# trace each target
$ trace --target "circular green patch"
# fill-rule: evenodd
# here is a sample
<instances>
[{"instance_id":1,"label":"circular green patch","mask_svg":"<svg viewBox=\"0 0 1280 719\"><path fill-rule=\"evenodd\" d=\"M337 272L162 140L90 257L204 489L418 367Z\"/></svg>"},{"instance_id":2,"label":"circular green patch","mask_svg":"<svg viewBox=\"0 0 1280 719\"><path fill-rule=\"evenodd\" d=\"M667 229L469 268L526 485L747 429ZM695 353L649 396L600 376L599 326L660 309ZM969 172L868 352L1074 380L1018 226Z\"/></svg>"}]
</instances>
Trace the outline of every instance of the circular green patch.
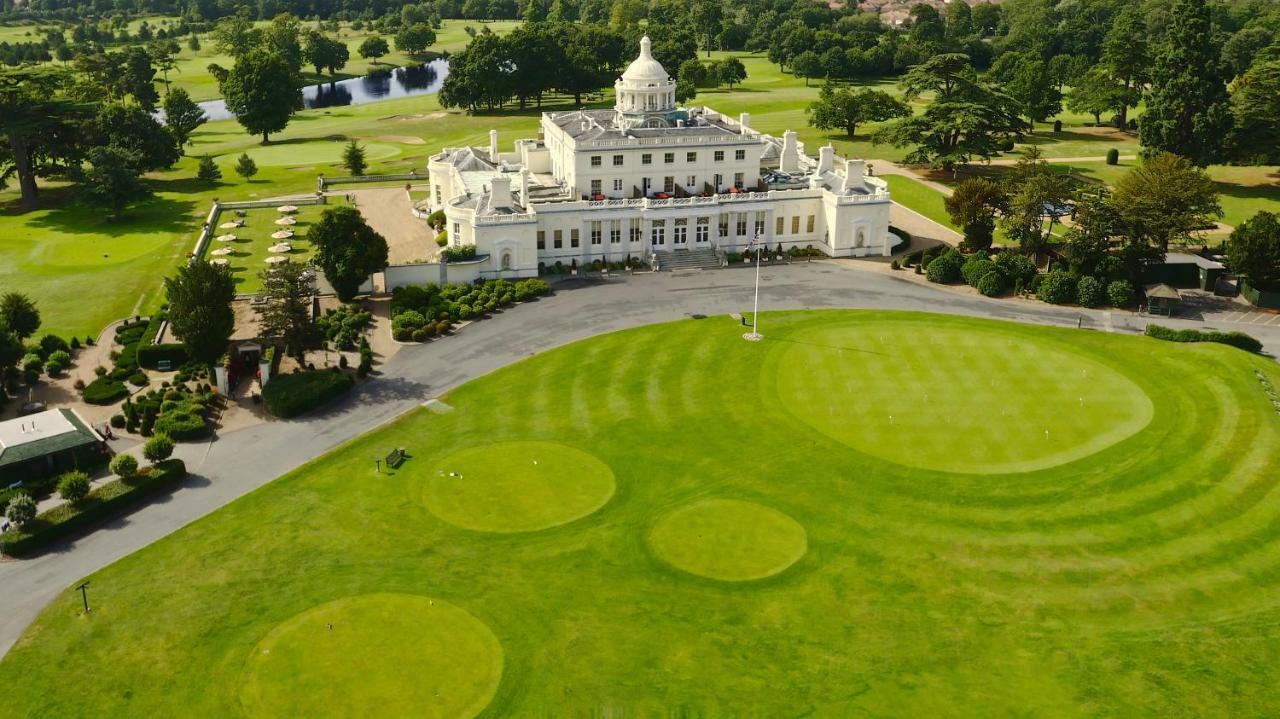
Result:
<instances>
[{"instance_id":1,"label":"circular green patch","mask_svg":"<svg viewBox=\"0 0 1280 719\"><path fill-rule=\"evenodd\" d=\"M978 325L950 327L937 323L892 321L840 324L804 333L787 346L779 360L778 391L781 402L793 415L820 432L865 453L903 465L941 471L988 474L1038 470L1089 456L1134 434L1151 422L1154 405L1138 385L1101 361L1028 333L1008 333Z\"/></svg>"},{"instance_id":2,"label":"circular green patch","mask_svg":"<svg viewBox=\"0 0 1280 719\"><path fill-rule=\"evenodd\" d=\"M372 594L343 598L310 609L277 626L256 646L247 662L240 697L247 714L253 717L361 716L474 717L488 705L498 686L504 665L501 645L487 626L462 609L444 601L404 594Z\"/></svg>"},{"instance_id":3,"label":"circular green patch","mask_svg":"<svg viewBox=\"0 0 1280 719\"><path fill-rule=\"evenodd\" d=\"M333 140L313 140L299 143L283 142L244 150L257 165L270 166L296 166L320 164L332 164L340 162L347 143ZM401 148L389 143L372 142L360 145L365 151L365 158L370 161L392 157L401 153ZM232 153L219 157L220 163L228 167L233 166L238 160L239 154Z\"/></svg>"},{"instance_id":4,"label":"circular green patch","mask_svg":"<svg viewBox=\"0 0 1280 719\"><path fill-rule=\"evenodd\" d=\"M449 456L438 465L425 490L425 502L432 513L451 524L471 530L506 533L534 531L562 525L593 513L609 501L615 491L615 479L610 467L589 453L558 443L528 441L498 443L465 449Z\"/></svg>"},{"instance_id":5,"label":"circular green patch","mask_svg":"<svg viewBox=\"0 0 1280 719\"><path fill-rule=\"evenodd\" d=\"M698 502L678 509L660 519L650 532L649 543L656 555L673 566L692 574L727 581L755 580L778 574L792 565L807 552L807 536L804 527L787 515L765 506L740 500L714 499Z\"/></svg>"}]
</instances>

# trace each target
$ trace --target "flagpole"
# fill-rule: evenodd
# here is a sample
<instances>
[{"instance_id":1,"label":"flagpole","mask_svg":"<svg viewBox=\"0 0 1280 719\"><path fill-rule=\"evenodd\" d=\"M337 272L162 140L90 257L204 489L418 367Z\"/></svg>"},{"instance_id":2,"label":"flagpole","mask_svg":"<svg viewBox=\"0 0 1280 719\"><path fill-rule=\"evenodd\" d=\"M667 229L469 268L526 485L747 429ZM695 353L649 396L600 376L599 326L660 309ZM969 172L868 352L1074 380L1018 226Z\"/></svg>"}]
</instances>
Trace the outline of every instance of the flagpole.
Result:
<instances>
[{"instance_id":1,"label":"flagpole","mask_svg":"<svg viewBox=\"0 0 1280 719\"><path fill-rule=\"evenodd\" d=\"M757 253L755 272L755 288L753 308L753 319L752 332L743 336L750 341L758 341L763 338L758 332L758 315L760 270L762 246L759 243L760 237L757 232L754 239Z\"/></svg>"}]
</instances>

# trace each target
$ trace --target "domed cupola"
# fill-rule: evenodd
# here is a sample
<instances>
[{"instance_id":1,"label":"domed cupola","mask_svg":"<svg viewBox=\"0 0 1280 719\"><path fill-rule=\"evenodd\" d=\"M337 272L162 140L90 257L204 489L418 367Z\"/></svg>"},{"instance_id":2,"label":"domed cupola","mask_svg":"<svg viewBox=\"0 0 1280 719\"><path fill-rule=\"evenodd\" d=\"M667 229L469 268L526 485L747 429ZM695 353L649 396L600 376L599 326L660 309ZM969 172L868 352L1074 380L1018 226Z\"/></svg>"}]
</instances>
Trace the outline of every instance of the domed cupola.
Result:
<instances>
[{"instance_id":1,"label":"domed cupola","mask_svg":"<svg viewBox=\"0 0 1280 719\"><path fill-rule=\"evenodd\" d=\"M676 84L661 64L652 56L650 39L646 35L640 41L640 54L628 67L615 84L617 125L621 127L666 127L671 125L676 111L675 90Z\"/></svg>"}]
</instances>

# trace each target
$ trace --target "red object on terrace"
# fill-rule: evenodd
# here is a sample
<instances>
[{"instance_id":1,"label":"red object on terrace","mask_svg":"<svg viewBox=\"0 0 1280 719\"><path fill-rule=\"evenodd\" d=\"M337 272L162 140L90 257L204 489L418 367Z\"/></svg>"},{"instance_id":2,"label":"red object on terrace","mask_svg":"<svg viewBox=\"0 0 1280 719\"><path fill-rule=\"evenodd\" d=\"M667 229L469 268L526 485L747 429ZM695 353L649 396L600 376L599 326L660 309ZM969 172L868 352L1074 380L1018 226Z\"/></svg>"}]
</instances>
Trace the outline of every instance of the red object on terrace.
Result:
<instances>
[{"instance_id":1,"label":"red object on terrace","mask_svg":"<svg viewBox=\"0 0 1280 719\"><path fill-rule=\"evenodd\" d=\"M603 200L604 196L601 194L595 194L593 197L594 200Z\"/></svg>"},{"instance_id":2,"label":"red object on terrace","mask_svg":"<svg viewBox=\"0 0 1280 719\"><path fill-rule=\"evenodd\" d=\"M669 199L669 195L668 194L664 192L660 192L657 196L658 199Z\"/></svg>"}]
</instances>

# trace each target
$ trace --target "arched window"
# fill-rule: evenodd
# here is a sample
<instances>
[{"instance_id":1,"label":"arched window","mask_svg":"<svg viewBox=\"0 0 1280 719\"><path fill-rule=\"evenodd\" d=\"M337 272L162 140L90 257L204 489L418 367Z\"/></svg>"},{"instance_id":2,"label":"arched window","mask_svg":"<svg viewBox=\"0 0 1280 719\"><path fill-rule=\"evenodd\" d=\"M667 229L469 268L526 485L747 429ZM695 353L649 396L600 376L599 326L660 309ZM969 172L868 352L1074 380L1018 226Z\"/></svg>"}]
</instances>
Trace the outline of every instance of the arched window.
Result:
<instances>
[{"instance_id":1,"label":"arched window","mask_svg":"<svg viewBox=\"0 0 1280 719\"><path fill-rule=\"evenodd\" d=\"M511 255L510 251L503 251L501 258L501 268L503 271L512 269L512 262Z\"/></svg>"},{"instance_id":2,"label":"arched window","mask_svg":"<svg viewBox=\"0 0 1280 719\"><path fill-rule=\"evenodd\" d=\"M856 241L855 246L859 248L864 247L866 243L865 234L863 229L859 229L857 233Z\"/></svg>"}]
</instances>

